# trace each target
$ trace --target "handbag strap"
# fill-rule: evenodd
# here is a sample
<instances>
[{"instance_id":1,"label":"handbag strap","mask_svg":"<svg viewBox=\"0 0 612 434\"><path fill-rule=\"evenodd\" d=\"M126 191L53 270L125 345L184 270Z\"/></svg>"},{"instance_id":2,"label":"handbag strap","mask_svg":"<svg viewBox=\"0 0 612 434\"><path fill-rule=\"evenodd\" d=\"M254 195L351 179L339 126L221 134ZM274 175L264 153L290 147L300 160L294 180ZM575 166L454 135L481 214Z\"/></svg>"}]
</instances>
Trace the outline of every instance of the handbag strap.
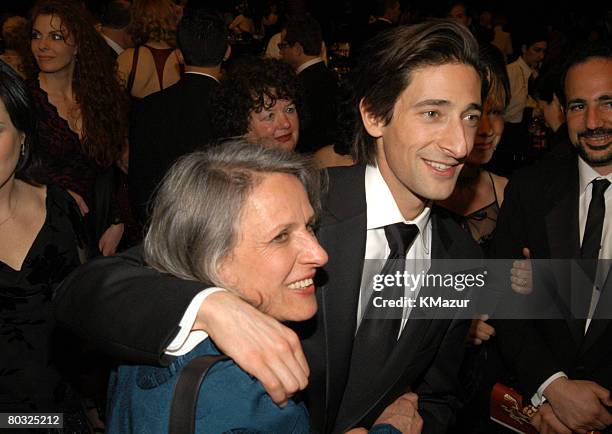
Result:
<instances>
[{"instance_id":1,"label":"handbag strap","mask_svg":"<svg viewBox=\"0 0 612 434\"><path fill-rule=\"evenodd\" d=\"M169 422L169 434L195 434L195 419L197 403L200 388L203 381L210 368L219 361L230 359L224 355L208 355L206 356L198 357L189 362L180 373L174 389Z\"/></svg>"},{"instance_id":2,"label":"handbag strap","mask_svg":"<svg viewBox=\"0 0 612 434\"><path fill-rule=\"evenodd\" d=\"M135 80L136 71L139 57L139 52L140 46L138 46L134 48L132 63L132 66L129 74L126 86L129 95L131 95L132 90Z\"/></svg>"}]
</instances>

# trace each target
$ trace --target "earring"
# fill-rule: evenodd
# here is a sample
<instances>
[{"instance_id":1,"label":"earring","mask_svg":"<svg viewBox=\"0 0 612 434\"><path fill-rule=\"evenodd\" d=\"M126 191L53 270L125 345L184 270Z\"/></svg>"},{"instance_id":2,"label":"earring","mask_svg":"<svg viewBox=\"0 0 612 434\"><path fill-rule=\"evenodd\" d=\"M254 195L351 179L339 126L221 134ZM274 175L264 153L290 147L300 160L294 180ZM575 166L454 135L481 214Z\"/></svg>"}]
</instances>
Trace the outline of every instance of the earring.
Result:
<instances>
[{"instance_id":1,"label":"earring","mask_svg":"<svg viewBox=\"0 0 612 434\"><path fill-rule=\"evenodd\" d=\"M23 143L21 144L21 148L20 150L21 156L25 156L25 144Z\"/></svg>"}]
</instances>

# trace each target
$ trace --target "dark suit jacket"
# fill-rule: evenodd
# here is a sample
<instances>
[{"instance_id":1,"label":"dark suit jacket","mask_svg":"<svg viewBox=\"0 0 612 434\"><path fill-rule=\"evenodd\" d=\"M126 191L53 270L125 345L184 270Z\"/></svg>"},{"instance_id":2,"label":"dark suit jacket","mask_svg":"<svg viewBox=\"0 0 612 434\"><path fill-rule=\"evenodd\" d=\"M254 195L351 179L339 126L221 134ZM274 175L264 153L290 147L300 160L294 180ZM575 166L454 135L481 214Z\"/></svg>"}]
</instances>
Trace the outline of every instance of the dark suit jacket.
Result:
<instances>
[{"instance_id":1,"label":"dark suit jacket","mask_svg":"<svg viewBox=\"0 0 612 434\"><path fill-rule=\"evenodd\" d=\"M335 131L337 120L338 81L335 73L327 68L324 62L320 62L308 67L298 74L298 80L303 90L303 109L300 115L302 126L300 138L297 148L297 152L311 153L322 147L333 143L336 135Z\"/></svg>"},{"instance_id":2,"label":"dark suit jacket","mask_svg":"<svg viewBox=\"0 0 612 434\"><path fill-rule=\"evenodd\" d=\"M420 395L419 412L425 421L423 433L445 433L457 404L457 375L469 321L453 319L429 319L409 320L390 360L390 368L379 376L365 371L362 381L346 384L356 324L356 316L366 237L365 166L330 170L329 190L325 197L319 240L329 253L330 261L317 276L317 282L323 284L318 291L319 310L315 318L296 327L310 365L311 375L305 398L311 415L312 427L316 432L341 432L359 423L370 425L387 405L409 388ZM161 354L177 332L177 325L194 295L203 288L201 283L184 281L163 275L143 266L138 252L132 251L122 257L105 258L91 262L70 276L65 282L56 301L59 319L101 348L125 360L142 363L167 362ZM432 259L479 258L482 251L442 208L432 210Z\"/></svg>"},{"instance_id":3,"label":"dark suit jacket","mask_svg":"<svg viewBox=\"0 0 612 434\"><path fill-rule=\"evenodd\" d=\"M137 102L131 119L130 134L129 187L132 202L137 208L141 222L145 222L148 216L147 205L151 194L168 169L177 158L204 146L208 143L211 137L210 114L210 95L218 83L210 77L197 74L186 73L175 85L151 95Z\"/></svg>"},{"instance_id":4,"label":"dark suit jacket","mask_svg":"<svg viewBox=\"0 0 612 434\"><path fill-rule=\"evenodd\" d=\"M594 381L607 388L612 387L612 328L608 319L594 319L584 335L584 325L575 319L571 307L580 297L579 291L585 291L588 299L591 295L592 285L579 280L581 273L576 264L555 262L539 271L541 287L536 286L535 291L551 291L551 313L560 319L548 319L501 321L496 328L501 350L518 377L519 386L526 397L530 398L541 384L554 373L563 371L572 379L586 379ZM545 161L516 174L505 190L505 199L499 216L494 243L495 255L500 258L520 258L522 247L529 247L533 259L555 258L559 259L580 258L579 223L578 219L579 181L578 166L576 152L571 152ZM610 316L612 296L612 279L608 278L594 317Z\"/></svg>"}]
</instances>

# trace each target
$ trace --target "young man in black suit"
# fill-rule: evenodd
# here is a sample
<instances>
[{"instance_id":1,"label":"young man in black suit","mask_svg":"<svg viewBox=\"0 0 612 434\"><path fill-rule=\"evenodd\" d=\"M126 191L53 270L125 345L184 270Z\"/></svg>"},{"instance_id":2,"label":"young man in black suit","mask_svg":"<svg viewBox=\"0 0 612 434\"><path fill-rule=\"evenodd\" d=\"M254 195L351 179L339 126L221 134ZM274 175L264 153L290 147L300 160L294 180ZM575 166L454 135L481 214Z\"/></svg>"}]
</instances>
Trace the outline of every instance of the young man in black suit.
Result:
<instances>
[{"instance_id":1,"label":"young man in black suit","mask_svg":"<svg viewBox=\"0 0 612 434\"><path fill-rule=\"evenodd\" d=\"M303 110L301 114L302 130L297 148L297 152L311 153L324 146L332 144L335 140L337 109L338 81L334 72L327 68L321 55L322 33L319 23L313 18L309 16L302 16L290 19L283 33L279 46L281 58L289 63L296 70L303 94Z\"/></svg>"},{"instance_id":2,"label":"young man in black suit","mask_svg":"<svg viewBox=\"0 0 612 434\"><path fill-rule=\"evenodd\" d=\"M592 45L578 49L568 60L564 76L565 108L569 137L576 152L549 159L516 175L508 185L497 225L495 241L496 255L501 258L518 258L526 247L531 258L564 260L559 270L534 284L533 295L549 290L553 301L546 307L557 309L550 319L502 321L497 329L500 346L517 377L519 389L539 410L532 422L539 431L566 434L609 429L612 423L610 391L612 387L612 282L609 260L612 256L612 144L612 50L609 45ZM589 271L584 271L571 259L600 262ZM525 285L524 276L515 276L514 284ZM548 287L538 286L538 282L548 282Z\"/></svg>"},{"instance_id":3,"label":"young man in black suit","mask_svg":"<svg viewBox=\"0 0 612 434\"><path fill-rule=\"evenodd\" d=\"M260 380L277 403L303 388L314 432L339 433L356 426L370 426L382 412L407 390L418 395L418 405L406 399L407 411L419 411L404 432L419 434L421 417L424 433L444 433L452 421L457 402L456 376L469 323L453 315L415 319L412 315L376 322L368 314L373 297L367 293L371 276L385 269L372 268L370 259L400 260L404 270L414 273L418 260L433 264L436 259L478 258L481 250L444 210L432 206L432 201L450 196L466 156L470 153L481 113L481 82L476 41L467 29L450 21L437 21L409 27L403 27L375 38L368 47L368 59L355 72L355 103L359 113L354 135L357 166L329 171L329 188L324 201L318 238L330 255L330 262L317 277L319 310L314 320L297 329L306 358L294 333L227 292L172 278L143 267L138 253L89 264L67 281L58 300L59 317L103 348L129 360L158 363L171 355L189 351L194 340L202 340L205 329L224 352ZM372 341L365 332L374 332Z\"/></svg>"},{"instance_id":4,"label":"young man in black suit","mask_svg":"<svg viewBox=\"0 0 612 434\"><path fill-rule=\"evenodd\" d=\"M221 62L229 57L230 49L227 40L227 29L221 17L204 10L194 10L185 14L180 23L177 32L177 39L185 64L185 74L175 85L147 97L137 103L131 120L130 133L129 186L131 199L137 208L140 221L146 223L148 215L147 207L151 194L167 170L178 157L207 145L211 137L210 112L210 101L213 90L219 85Z\"/></svg>"}]
</instances>

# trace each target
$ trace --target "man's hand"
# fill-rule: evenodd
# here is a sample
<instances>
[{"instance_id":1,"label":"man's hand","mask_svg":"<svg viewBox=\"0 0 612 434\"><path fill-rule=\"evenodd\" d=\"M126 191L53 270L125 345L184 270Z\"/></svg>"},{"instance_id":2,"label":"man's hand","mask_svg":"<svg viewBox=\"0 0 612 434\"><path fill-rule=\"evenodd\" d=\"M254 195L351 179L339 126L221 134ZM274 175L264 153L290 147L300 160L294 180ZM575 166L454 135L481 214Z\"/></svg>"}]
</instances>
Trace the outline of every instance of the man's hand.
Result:
<instances>
[{"instance_id":1,"label":"man's hand","mask_svg":"<svg viewBox=\"0 0 612 434\"><path fill-rule=\"evenodd\" d=\"M558 419L572 431L580 434L584 434L591 430L600 430L612 424L612 416L603 405L611 406L612 402L609 391L596 383L591 381L571 380L563 377L555 380L544 390L544 394Z\"/></svg>"},{"instance_id":2,"label":"man's hand","mask_svg":"<svg viewBox=\"0 0 612 434\"><path fill-rule=\"evenodd\" d=\"M374 423L374 425L379 424L388 424L393 426L404 434L420 434L423 427L423 421L418 412L418 398L417 394L411 392L403 395L398 398L385 409Z\"/></svg>"},{"instance_id":3,"label":"man's hand","mask_svg":"<svg viewBox=\"0 0 612 434\"><path fill-rule=\"evenodd\" d=\"M528 248L523 248L522 253L525 259L521 260L515 260L512 267L510 281L511 279L511 288L516 292L520 294L530 294L533 290L533 286L532 267L530 257L530 252Z\"/></svg>"},{"instance_id":4,"label":"man's hand","mask_svg":"<svg viewBox=\"0 0 612 434\"><path fill-rule=\"evenodd\" d=\"M468 335L466 339L466 343L472 345L480 345L484 341L488 340L495 335L495 329L491 325L485 322L489 319L489 316L485 314L486 315L481 315L476 318L472 320L470 328Z\"/></svg>"},{"instance_id":5,"label":"man's hand","mask_svg":"<svg viewBox=\"0 0 612 434\"><path fill-rule=\"evenodd\" d=\"M538 410L531 420L531 423L540 434L572 434L571 430L564 425L556 416L549 403L544 403Z\"/></svg>"},{"instance_id":6,"label":"man's hand","mask_svg":"<svg viewBox=\"0 0 612 434\"><path fill-rule=\"evenodd\" d=\"M308 383L309 368L298 337L294 332L273 318L259 311L235 295L228 292L218 292L211 295L201 304L193 330L205 330L221 351L233 359L240 367L260 381L275 403L285 405L288 399L299 390L304 390Z\"/></svg>"}]
</instances>

